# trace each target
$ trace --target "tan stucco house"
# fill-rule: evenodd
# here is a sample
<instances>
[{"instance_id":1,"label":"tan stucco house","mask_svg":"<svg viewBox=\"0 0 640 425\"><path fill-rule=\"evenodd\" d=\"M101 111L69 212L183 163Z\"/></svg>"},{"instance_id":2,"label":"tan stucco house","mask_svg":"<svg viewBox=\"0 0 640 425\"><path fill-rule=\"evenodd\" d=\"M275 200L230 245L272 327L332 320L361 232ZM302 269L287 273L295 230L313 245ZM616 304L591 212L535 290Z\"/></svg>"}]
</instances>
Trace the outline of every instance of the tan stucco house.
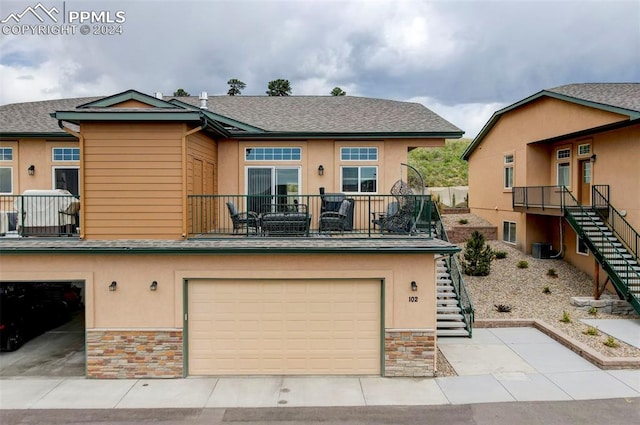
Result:
<instances>
[{"instance_id":1,"label":"tan stucco house","mask_svg":"<svg viewBox=\"0 0 640 425\"><path fill-rule=\"evenodd\" d=\"M617 84L572 84L538 92L495 113L462 156L469 162L469 202L472 213L483 217L498 227L499 238L525 252L542 257L561 257L595 278L594 293L598 297L604 284L611 280L621 297L628 299L640 311L640 269L638 262L640 214L640 83Z\"/></svg>"},{"instance_id":2,"label":"tan stucco house","mask_svg":"<svg viewBox=\"0 0 640 425\"><path fill-rule=\"evenodd\" d=\"M292 374L369 374L387 376L431 376L436 368L438 284L456 247L431 235L429 198L389 192L398 180L407 181L406 155L412 148L443 146L445 138L459 138L462 131L420 104L355 97L290 97L206 96L174 98L128 91L107 97L57 100L0 106L0 184L5 237L0 238L1 282L26 285L48 282L71 282L82 287L85 305L87 377L182 377L195 375ZM61 211L70 223L47 223L48 228L29 215L28 203L47 198L27 191L62 189L80 205L71 212ZM392 229L386 212L394 216L409 203L411 224Z\"/></svg>"}]
</instances>

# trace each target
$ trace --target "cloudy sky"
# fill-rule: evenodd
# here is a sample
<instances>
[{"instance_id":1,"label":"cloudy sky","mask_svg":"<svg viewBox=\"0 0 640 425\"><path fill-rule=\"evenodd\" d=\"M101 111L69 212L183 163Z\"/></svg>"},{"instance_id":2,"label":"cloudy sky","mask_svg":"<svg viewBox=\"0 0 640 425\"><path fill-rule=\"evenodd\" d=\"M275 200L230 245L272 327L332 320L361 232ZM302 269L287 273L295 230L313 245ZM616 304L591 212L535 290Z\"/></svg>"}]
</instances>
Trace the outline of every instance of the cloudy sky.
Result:
<instances>
[{"instance_id":1,"label":"cloudy sky","mask_svg":"<svg viewBox=\"0 0 640 425\"><path fill-rule=\"evenodd\" d=\"M75 25L76 34L33 35L25 24L55 25L46 15L41 23L31 14L15 18L29 6L36 8L38 1L1 1L0 11L0 75L0 104L68 97L109 95L131 88L150 94L157 91L170 94L179 87L194 95L204 90L211 95L226 93L229 78L237 78L248 84L243 95L264 95L268 81L281 78L290 80L294 95L326 95L337 85L351 95L420 102L467 132L464 137L474 137L494 111L543 89L576 82L640 82L640 1L495 0L403 1L377 0L343 1L329 0L131 1L39 1L57 19L56 25ZM96 22L84 21L92 31L122 29L122 35L80 34L80 21L70 21L72 12L103 12L102 20L123 20L120 27L105 27Z\"/></svg>"}]
</instances>

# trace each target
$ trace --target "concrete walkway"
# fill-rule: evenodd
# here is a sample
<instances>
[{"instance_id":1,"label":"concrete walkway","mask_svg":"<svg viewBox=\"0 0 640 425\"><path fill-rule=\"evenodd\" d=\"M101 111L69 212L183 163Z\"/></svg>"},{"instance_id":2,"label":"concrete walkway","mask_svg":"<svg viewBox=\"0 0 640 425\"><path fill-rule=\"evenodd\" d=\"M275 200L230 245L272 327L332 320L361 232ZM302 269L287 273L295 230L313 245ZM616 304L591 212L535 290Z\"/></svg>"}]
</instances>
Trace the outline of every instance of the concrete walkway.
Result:
<instances>
[{"instance_id":1,"label":"concrete walkway","mask_svg":"<svg viewBox=\"0 0 640 425\"><path fill-rule=\"evenodd\" d=\"M473 338L439 338L439 347L459 376L436 378L328 377L211 377L164 380L92 380L81 378L5 378L0 381L0 409L89 409L112 408L195 408L236 407L317 406L434 405L482 403L517 401L575 400L640 397L640 370L601 370L534 328L499 328L495 329L475 329Z\"/></svg>"}]
</instances>

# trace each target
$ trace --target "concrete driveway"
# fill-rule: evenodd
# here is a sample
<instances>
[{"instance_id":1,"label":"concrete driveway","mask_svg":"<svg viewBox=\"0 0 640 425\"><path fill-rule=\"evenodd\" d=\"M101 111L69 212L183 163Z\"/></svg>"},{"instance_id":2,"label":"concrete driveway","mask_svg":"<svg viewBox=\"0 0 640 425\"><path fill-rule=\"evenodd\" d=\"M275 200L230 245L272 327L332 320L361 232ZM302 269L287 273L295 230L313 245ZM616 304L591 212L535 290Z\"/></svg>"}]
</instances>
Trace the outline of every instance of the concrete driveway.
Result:
<instances>
[{"instance_id":1,"label":"concrete driveway","mask_svg":"<svg viewBox=\"0 0 640 425\"><path fill-rule=\"evenodd\" d=\"M43 377L62 377L85 376L85 336L84 311L75 313L70 321L39 336L29 341L16 351L10 352L0 352L0 377L30 377L34 376Z\"/></svg>"}]
</instances>

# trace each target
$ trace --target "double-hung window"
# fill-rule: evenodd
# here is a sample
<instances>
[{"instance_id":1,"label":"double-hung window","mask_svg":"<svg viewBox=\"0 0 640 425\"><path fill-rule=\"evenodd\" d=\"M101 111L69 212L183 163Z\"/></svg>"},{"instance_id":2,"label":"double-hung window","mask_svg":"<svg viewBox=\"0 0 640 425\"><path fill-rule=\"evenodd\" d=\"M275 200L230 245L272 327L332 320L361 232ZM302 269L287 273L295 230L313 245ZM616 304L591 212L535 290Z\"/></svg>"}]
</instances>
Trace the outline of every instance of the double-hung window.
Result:
<instances>
[{"instance_id":1,"label":"double-hung window","mask_svg":"<svg viewBox=\"0 0 640 425\"><path fill-rule=\"evenodd\" d=\"M11 163L13 160L13 148L9 147L0 147L0 193L5 194L11 194L13 191L13 168Z\"/></svg>"},{"instance_id":2,"label":"double-hung window","mask_svg":"<svg viewBox=\"0 0 640 425\"><path fill-rule=\"evenodd\" d=\"M509 154L504 156L504 188L509 189L513 188L514 182L514 154Z\"/></svg>"},{"instance_id":3,"label":"double-hung window","mask_svg":"<svg viewBox=\"0 0 640 425\"><path fill-rule=\"evenodd\" d=\"M340 151L340 160L345 164L341 166L341 191L351 193L377 193L377 185L378 165L363 165L362 162L378 162L378 147L342 147ZM348 162L358 162L359 164L349 165Z\"/></svg>"},{"instance_id":4,"label":"double-hung window","mask_svg":"<svg viewBox=\"0 0 640 425\"><path fill-rule=\"evenodd\" d=\"M561 186L570 187L570 168L571 148L558 149L556 153L557 167L557 185Z\"/></svg>"},{"instance_id":5,"label":"double-hung window","mask_svg":"<svg viewBox=\"0 0 640 425\"><path fill-rule=\"evenodd\" d=\"M503 236L502 238L504 242L511 244L516 244L516 224L515 222L503 221Z\"/></svg>"}]
</instances>

